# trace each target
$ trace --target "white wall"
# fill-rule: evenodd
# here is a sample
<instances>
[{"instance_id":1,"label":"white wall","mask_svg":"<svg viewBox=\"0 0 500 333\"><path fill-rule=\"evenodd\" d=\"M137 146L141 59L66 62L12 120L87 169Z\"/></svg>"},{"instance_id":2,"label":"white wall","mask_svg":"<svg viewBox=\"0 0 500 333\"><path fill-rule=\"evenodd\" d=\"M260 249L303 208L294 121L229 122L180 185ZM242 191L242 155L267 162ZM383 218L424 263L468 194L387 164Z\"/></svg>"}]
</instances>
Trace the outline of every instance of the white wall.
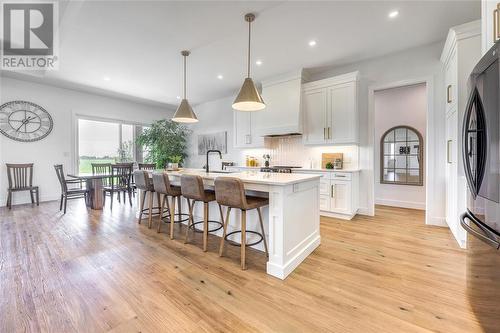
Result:
<instances>
[{"instance_id":1,"label":"white wall","mask_svg":"<svg viewBox=\"0 0 500 333\"><path fill-rule=\"evenodd\" d=\"M375 151L375 203L385 205L408 208L425 209L425 181L423 186L396 185L384 184L380 184L380 141L384 133L391 128L397 126L404 125L412 127L419 131L423 138L426 138L426 111L427 107L426 84L413 85L376 91L374 96ZM426 171L424 167L424 178L426 175Z\"/></svg>"},{"instance_id":2,"label":"white wall","mask_svg":"<svg viewBox=\"0 0 500 333\"><path fill-rule=\"evenodd\" d=\"M374 192L374 135L373 116L370 112L369 91L377 87L381 88L385 85L392 85L397 82L418 79L429 80L428 95L432 102L428 107L427 127L428 131L427 168L432 171L427 176L429 186L426 196L426 220L427 224L445 225L445 188L444 167L445 145L444 130L445 126L443 69L439 59L443 45L443 41L433 44L370 60L313 73L311 78L315 80L350 72L356 70L360 70L360 80L358 105L360 114L360 154L359 165L362 170L360 174L360 213L373 214Z\"/></svg>"},{"instance_id":3,"label":"white wall","mask_svg":"<svg viewBox=\"0 0 500 333\"><path fill-rule=\"evenodd\" d=\"M27 100L43 107L52 115L54 122L54 127L50 135L43 140L31 143L25 143L17 142L0 135L0 205L5 207L6 199L7 180L5 163L23 163L34 162L34 185L40 186L40 199L44 201L57 199L60 195L60 189L53 165L63 163L66 173L75 169L75 133L76 115L105 118L148 124L154 120L171 117L173 111L157 106L136 103L129 101L92 94L9 78L2 77L0 84L0 103L16 100ZM14 194L14 204L21 203L29 201L29 194Z\"/></svg>"}]
</instances>

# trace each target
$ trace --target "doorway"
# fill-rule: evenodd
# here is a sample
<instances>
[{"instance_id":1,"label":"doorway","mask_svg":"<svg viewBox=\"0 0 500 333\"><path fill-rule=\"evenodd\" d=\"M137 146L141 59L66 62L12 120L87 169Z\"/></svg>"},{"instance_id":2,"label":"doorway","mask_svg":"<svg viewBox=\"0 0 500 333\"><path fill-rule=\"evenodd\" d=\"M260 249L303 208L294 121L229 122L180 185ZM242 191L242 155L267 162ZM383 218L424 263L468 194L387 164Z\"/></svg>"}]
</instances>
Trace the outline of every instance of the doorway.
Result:
<instances>
[{"instance_id":1,"label":"doorway","mask_svg":"<svg viewBox=\"0 0 500 333\"><path fill-rule=\"evenodd\" d=\"M396 207L408 208L426 210L426 187L425 183L426 170L424 161L427 132L427 107L428 103L426 83L418 83L374 91L373 100L374 104L374 175L375 181L374 194L375 204Z\"/></svg>"}]
</instances>

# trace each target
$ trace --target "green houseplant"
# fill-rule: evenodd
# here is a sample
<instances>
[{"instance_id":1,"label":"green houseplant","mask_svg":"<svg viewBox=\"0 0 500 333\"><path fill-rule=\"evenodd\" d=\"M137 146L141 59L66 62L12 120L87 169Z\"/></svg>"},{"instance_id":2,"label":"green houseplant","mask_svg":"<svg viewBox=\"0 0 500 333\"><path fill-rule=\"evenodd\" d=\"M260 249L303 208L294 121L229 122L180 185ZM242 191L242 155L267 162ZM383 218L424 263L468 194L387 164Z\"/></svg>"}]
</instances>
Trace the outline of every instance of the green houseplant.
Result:
<instances>
[{"instance_id":1,"label":"green houseplant","mask_svg":"<svg viewBox=\"0 0 500 333\"><path fill-rule=\"evenodd\" d=\"M160 120L154 122L150 128L146 128L137 138L137 143L146 149L145 161L149 163L155 163L158 168L164 168L169 161L173 162L173 158L180 164L187 156L188 139L190 134L190 130L184 126L169 120Z\"/></svg>"}]
</instances>

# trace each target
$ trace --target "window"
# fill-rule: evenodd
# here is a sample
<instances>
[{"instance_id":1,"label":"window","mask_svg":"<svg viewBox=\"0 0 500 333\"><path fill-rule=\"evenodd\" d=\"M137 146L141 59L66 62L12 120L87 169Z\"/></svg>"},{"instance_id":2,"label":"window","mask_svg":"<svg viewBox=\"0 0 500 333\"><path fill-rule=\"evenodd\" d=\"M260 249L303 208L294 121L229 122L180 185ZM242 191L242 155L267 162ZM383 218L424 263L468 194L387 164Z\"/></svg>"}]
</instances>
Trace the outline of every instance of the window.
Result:
<instances>
[{"instance_id":1,"label":"window","mask_svg":"<svg viewBox=\"0 0 500 333\"><path fill-rule=\"evenodd\" d=\"M392 128L385 132L381 139L380 145L381 153L380 161L381 165L380 183L385 184L397 184L423 186L423 170L422 166L423 156L423 140L421 135L416 129L406 126L398 126Z\"/></svg>"},{"instance_id":2,"label":"window","mask_svg":"<svg viewBox=\"0 0 500 333\"><path fill-rule=\"evenodd\" d=\"M85 119L78 119L78 135L77 139L78 153L78 171L81 173L88 173L92 172L91 163L98 163L135 162L143 162L143 148L137 146L135 142L137 137L145 127L141 125L123 123L118 121L109 121Z\"/></svg>"}]
</instances>

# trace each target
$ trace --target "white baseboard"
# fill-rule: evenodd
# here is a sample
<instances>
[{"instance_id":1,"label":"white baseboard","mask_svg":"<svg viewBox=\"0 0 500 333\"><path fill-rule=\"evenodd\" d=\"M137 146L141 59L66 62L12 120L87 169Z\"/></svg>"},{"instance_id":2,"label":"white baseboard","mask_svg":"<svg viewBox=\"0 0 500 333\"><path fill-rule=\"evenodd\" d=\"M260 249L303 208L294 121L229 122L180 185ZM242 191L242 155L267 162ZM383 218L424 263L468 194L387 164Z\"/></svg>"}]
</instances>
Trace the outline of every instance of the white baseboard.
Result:
<instances>
[{"instance_id":1,"label":"white baseboard","mask_svg":"<svg viewBox=\"0 0 500 333\"><path fill-rule=\"evenodd\" d=\"M430 225L444 227L448 227L448 223L447 225L446 220L444 217L429 217L427 221L426 220L426 225Z\"/></svg>"},{"instance_id":2,"label":"white baseboard","mask_svg":"<svg viewBox=\"0 0 500 333\"><path fill-rule=\"evenodd\" d=\"M375 214L374 209L372 209L365 207L361 207L359 208L358 209L357 214L368 216L375 216Z\"/></svg>"},{"instance_id":3,"label":"white baseboard","mask_svg":"<svg viewBox=\"0 0 500 333\"><path fill-rule=\"evenodd\" d=\"M13 199L12 205L31 204L31 201L28 193L28 198L21 198L23 199L17 198L15 198L21 196L19 195L14 194ZM53 201L60 200L60 195L48 195L46 196L40 196L39 201L42 202ZM7 196L2 196L4 197L0 197L0 207L6 207Z\"/></svg>"},{"instance_id":4,"label":"white baseboard","mask_svg":"<svg viewBox=\"0 0 500 333\"><path fill-rule=\"evenodd\" d=\"M403 201L396 200L382 199L376 199L375 202L376 204L380 205L396 207L413 209L424 210L426 209L425 202L423 203L419 202Z\"/></svg>"},{"instance_id":5,"label":"white baseboard","mask_svg":"<svg viewBox=\"0 0 500 333\"><path fill-rule=\"evenodd\" d=\"M314 237L298 252L296 256L291 259L283 265L278 265L269 261L267 263L267 273L273 276L283 280L292 272L294 271L296 267L300 265L306 257L314 251L321 243L321 239L319 235L314 235Z\"/></svg>"}]
</instances>

